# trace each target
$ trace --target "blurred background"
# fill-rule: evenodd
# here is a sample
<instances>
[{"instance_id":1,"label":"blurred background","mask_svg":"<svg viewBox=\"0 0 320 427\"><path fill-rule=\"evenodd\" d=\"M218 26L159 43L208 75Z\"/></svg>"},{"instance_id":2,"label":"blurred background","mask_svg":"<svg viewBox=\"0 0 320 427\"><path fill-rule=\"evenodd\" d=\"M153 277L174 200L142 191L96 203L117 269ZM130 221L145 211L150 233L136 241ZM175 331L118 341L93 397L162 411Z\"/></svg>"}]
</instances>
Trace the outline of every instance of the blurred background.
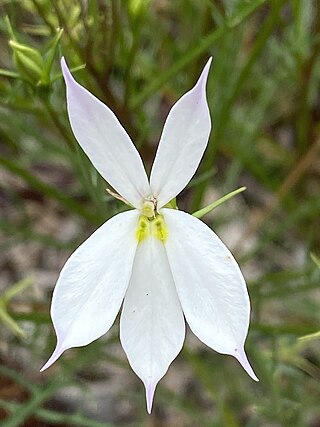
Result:
<instances>
[{"instance_id":1,"label":"blurred background","mask_svg":"<svg viewBox=\"0 0 320 427\"><path fill-rule=\"evenodd\" d=\"M0 0L0 423L2 427L79 426L92 427L135 426L320 427L320 335L319 331L320 205L320 126L320 15L319 2L310 0L126 0L18 0ZM202 344L188 331L185 347L158 386L152 416L146 414L143 385L129 367L118 339L118 320L106 336L86 347L67 351L53 367L40 375L39 370L54 348L55 338L49 314L52 291L60 269L72 251L102 223L126 207L106 193L107 185L91 166L72 135L66 112L65 88L59 63L64 54L76 79L112 108L136 144L149 172L165 118L172 104L193 85L209 56L214 56L207 89L213 127L208 147L197 174L178 199L179 207L191 213L243 185L248 189L202 218L231 249L246 277L252 304L252 315L246 350L260 381L255 384L233 358L217 354Z\"/></svg>"}]
</instances>

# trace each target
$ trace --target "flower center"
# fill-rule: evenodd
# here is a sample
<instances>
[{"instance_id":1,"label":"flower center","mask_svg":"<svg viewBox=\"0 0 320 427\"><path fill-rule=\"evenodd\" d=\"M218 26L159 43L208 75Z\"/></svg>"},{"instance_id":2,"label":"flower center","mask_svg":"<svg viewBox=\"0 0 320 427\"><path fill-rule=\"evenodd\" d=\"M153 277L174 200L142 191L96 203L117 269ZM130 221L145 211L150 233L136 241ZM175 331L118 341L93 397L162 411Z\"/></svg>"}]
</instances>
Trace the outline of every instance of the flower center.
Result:
<instances>
[{"instance_id":1,"label":"flower center","mask_svg":"<svg viewBox=\"0 0 320 427\"><path fill-rule=\"evenodd\" d=\"M139 218L138 225L136 232L136 237L139 243L140 243L147 238L152 236L157 238L165 244L168 234L167 228L163 216L156 211L156 199L151 199L144 202L141 210L141 214Z\"/></svg>"},{"instance_id":2,"label":"flower center","mask_svg":"<svg viewBox=\"0 0 320 427\"><path fill-rule=\"evenodd\" d=\"M155 218L156 216L156 199L151 198L150 200L145 200L145 202L143 203L141 211L141 215L142 215L148 218Z\"/></svg>"}]
</instances>

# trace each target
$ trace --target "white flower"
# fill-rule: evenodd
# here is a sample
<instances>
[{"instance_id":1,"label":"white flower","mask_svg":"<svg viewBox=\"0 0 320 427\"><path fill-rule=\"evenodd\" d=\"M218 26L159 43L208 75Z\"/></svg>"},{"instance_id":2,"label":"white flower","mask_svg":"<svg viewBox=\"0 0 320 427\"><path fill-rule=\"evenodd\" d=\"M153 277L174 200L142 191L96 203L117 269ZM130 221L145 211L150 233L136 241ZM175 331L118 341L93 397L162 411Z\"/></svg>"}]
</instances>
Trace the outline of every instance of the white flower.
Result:
<instances>
[{"instance_id":1,"label":"white flower","mask_svg":"<svg viewBox=\"0 0 320 427\"><path fill-rule=\"evenodd\" d=\"M229 251L211 229L198 219L186 213L165 206L183 190L195 173L207 144L211 125L205 90L211 59L207 63L196 85L173 106L166 121L153 165L149 182L141 159L131 140L112 111L73 79L63 58L62 69L67 88L68 112L72 129L79 143L97 170L134 209L118 214L106 222L71 255L61 272L53 294L51 314L57 337L56 349L42 370L52 365L66 349L87 345L106 333L113 324L123 302L120 324L120 339L132 368L145 384L148 413L150 412L156 386L182 348L185 336L185 318L194 334L204 343L218 352L234 356L253 379L258 381L245 355L244 344L249 324L250 304L245 282L238 265Z\"/></svg>"}]
</instances>

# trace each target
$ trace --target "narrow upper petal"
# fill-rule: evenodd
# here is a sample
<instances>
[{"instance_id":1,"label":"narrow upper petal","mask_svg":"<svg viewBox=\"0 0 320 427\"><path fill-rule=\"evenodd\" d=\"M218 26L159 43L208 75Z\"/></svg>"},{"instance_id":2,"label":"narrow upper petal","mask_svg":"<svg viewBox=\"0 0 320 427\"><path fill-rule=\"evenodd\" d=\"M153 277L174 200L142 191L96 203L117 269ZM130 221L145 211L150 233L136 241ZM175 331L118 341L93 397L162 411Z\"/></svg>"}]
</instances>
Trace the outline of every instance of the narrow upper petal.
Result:
<instances>
[{"instance_id":1,"label":"narrow upper petal","mask_svg":"<svg viewBox=\"0 0 320 427\"><path fill-rule=\"evenodd\" d=\"M141 159L139 154L125 130L122 126L113 112L105 105L88 91L75 81L68 68L63 57L61 63L63 74L67 88L67 103L70 122L73 132L79 143L97 170L116 191L133 205L139 209L142 199L150 194L150 189L147 176Z\"/></svg>"},{"instance_id":2,"label":"narrow upper petal","mask_svg":"<svg viewBox=\"0 0 320 427\"><path fill-rule=\"evenodd\" d=\"M152 194L158 199L158 207L162 207L180 193L190 180L196 171L208 142L211 126L211 121L206 98L206 83L212 57L210 58L202 72L201 76L195 86L183 96L178 101L172 108L167 118L151 172L150 183Z\"/></svg>"},{"instance_id":3,"label":"narrow upper petal","mask_svg":"<svg viewBox=\"0 0 320 427\"><path fill-rule=\"evenodd\" d=\"M132 368L145 384L146 391L147 407L149 414L151 411L154 392L159 380L163 377L172 361L182 349L185 333L185 325L181 307L176 292L163 243L155 237L149 237L138 245L129 287L125 297L120 323L120 338L130 364Z\"/></svg>"},{"instance_id":4,"label":"narrow upper petal","mask_svg":"<svg viewBox=\"0 0 320 427\"><path fill-rule=\"evenodd\" d=\"M168 237L165 245L172 273L180 301L187 321L195 335L206 344L218 352L232 355L237 358L247 372L254 380L258 380L253 371L244 352L244 344L248 331L250 312L250 303L245 282L239 267L229 250L209 227L199 220L184 212L170 209L161 209L168 231Z\"/></svg>"},{"instance_id":5,"label":"narrow upper petal","mask_svg":"<svg viewBox=\"0 0 320 427\"><path fill-rule=\"evenodd\" d=\"M86 345L107 332L112 325L119 310L129 283L137 244L135 233L139 213L135 210L118 214L105 223L86 240L71 256L67 261L60 274L52 297L51 316L57 336L57 345L54 353L42 369L46 369L54 363L66 349Z\"/></svg>"}]
</instances>

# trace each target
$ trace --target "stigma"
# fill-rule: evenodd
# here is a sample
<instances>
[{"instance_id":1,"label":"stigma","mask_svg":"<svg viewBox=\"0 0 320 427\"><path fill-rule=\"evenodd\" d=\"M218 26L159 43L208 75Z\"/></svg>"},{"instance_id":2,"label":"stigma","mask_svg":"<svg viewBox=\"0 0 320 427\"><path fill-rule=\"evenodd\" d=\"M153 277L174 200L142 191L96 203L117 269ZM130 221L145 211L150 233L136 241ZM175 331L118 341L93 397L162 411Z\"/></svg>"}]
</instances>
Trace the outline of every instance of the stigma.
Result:
<instances>
[{"instance_id":1,"label":"stigma","mask_svg":"<svg viewBox=\"0 0 320 427\"><path fill-rule=\"evenodd\" d=\"M141 215L144 216L148 218L155 218L157 214L157 200L153 197L152 196L148 198L143 202L141 211Z\"/></svg>"}]
</instances>

